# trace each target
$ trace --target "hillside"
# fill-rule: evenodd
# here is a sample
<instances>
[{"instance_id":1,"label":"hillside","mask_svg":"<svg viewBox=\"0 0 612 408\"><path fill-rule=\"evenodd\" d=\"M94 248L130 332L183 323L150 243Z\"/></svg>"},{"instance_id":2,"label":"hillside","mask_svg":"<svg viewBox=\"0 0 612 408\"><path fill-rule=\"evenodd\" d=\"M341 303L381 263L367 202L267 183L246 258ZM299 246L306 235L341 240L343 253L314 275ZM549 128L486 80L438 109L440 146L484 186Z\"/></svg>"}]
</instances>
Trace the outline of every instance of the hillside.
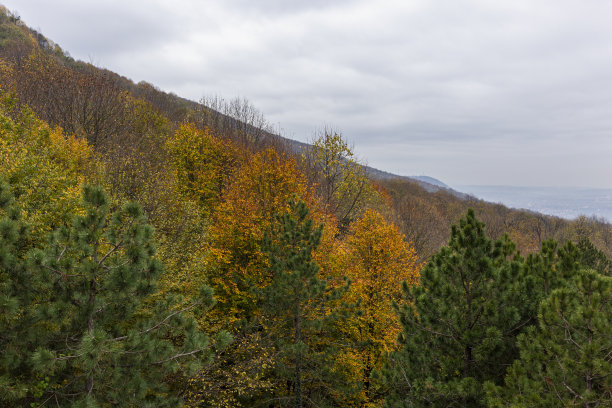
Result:
<instances>
[{"instance_id":1,"label":"hillside","mask_svg":"<svg viewBox=\"0 0 612 408\"><path fill-rule=\"evenodd\" d=\"M3 83L14 89L21 100L52 126L58 125L68 132L83 135L91 145L111 162L121 160L116 165L135 175L140 172L165 167L160 149L173 130L183 121L190 121L199 129L208 128L213 134L253 151L259 151L271 146L299 158L310 146L274 134L262 114L246 100L226 100L215 98L197 103L160 91L153 85L145 83L136 84L121 75L74 60L56 44L8 15L3 15L0 27L3 34L0 55L15 70L10 76L4 75ZM610 226L594 220L583 217L575 221L566 221L547 216L508 209L498 204L489 204L455 191L428 177L401 177L366 166L364 172L389 193L393 209L388 215L415 244L421 256L425 259L447 241L449 227L467 207L475 207L478 215L485 220L492 237L496 238L508 231L523 252L534 252L545 239L554 238L562 242L586 235L593 237L594 244L608 254L612 253ZM119 100L141 101L165 122L165 129L146 141L146 148L133 137L134 122L129 117L137 108L117 107ZM138 163L128 159L128 155L142 155ZM133 191L125 191L129 197L138 198ZM119 159L109 151L126 157ZM157 204L149 203L145 208L153 208ZM54 95L52 101L45 95Z\"/></svg>"},{"instance_id":2,"label":"hillside","mask_svg":"<svg viewBox=\"0 0 612 408\"><path fill-rule=\"evenodd\" d=\"M209 99L196 103L75 59L4 9L0 18L0 324L0 407L41 406L270 407L299 407L506 406L544 398L568 406L578 393L553 393L547 385L569 382L579 391L586 377L592 386L582 397L610 404L610 330L612 231L609 224L585 217L570 221L475 200L427 177L400 177L368 167L356 159L347 141L336 132L324 132L307 145L276 135L261 113L246 100ZM560 347L592 348L594 356L558 351ZM558 321L568 315L575 326L564 328ZM575 367L597 368L597 374L585 375ZM577 332L571 345L566 341L568 332ZM528 383L529 394L516 391ZM599 322L592 331L589 315ZM553 364L545 358L563 356Z\"/></svg>"}]
</instances>

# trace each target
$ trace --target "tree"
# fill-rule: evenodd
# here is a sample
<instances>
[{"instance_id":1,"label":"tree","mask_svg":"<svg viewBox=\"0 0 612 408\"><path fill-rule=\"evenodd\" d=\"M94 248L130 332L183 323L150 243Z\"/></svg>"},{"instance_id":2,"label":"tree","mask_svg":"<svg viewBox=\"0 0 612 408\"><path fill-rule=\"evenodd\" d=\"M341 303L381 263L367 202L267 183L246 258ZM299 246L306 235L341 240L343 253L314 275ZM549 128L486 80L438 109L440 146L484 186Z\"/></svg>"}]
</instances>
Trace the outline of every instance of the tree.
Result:
<instances>
[{"instance_id":1,"label":"tree","mask_svg":"<svg viewBox=\"0 0 612 408\"><path fill-rule=\"evenodd\" d=\"M294 160L270 148L257 153L248 155L235 172L209 219L208 236L203 236L195 250L190 250L189 254L203 252L200 272L214 289L217 303L206 317L206 323L213 331L221 328L230 330L236 341L209 366L190 382L189 403L194 406L204 403L213 406L253 406L253 401L273 388L269 374L275 354L266 332L262 331L260 320L261 315L260 290L270 284L271 278L268 268L268 256L262 248L264 234L276 220L275 215L289 210L288 200L292 197L311 200L303 175L296 169ZM191 267L186 283L190 284L197 279ZM233 389L228 389L227 384L233 384ZM219 143L232 144L220 139ZM208 145L199 143L195 146Z\"/></svg>"},{"instance_id":2,"label":"tree","mask_svg":"<svg viewBox=\"0 0 612 408\"><path fill-rule=\"evenodd\" d=\"M612 276L612 262L606 257L604 253L596 248L595 247L588 238L583 238L576 245L580 255L579 261L580 265L586 268L590 268L603 275Z\"/></svg>"},{"instance_id":3,"label":"tree","mask_svg":"<svg viewBox=\"0 0 612 408\"><path fill-rule=\"evenodd\" d=\"M206 365L195 375L189 378L184 398L186 407L234 408L255 406L256 402L266 398L273 394L278 385L273 374L275 362L277 356L268 338L268 333L254 330L241 332L233 336L234 340L228 347L216 354L212 362Z\"/></svg>"},{"instance_id":4,"label":"tree","mask_svg":"<svg viewBox=\"0 0 612 408\"><path fill-rule=\"evenodd\" d=\"M202 132L190 124L183 124L166 143L166 148L169 154L176 181L182 193L199 204L205 213L211 213L220 202L238 162L238 153L232 142L216 138L207 127Z\"/></svg>"},{"instance_id":5,"label":"tree","mask_svg":"<svg viewBox=\"0 0 612 408\"><path fill-rule=\"evenodd\" d=\"M211 96L200 99L200 103L192 114L194 121L198 124L200 128L209 128L216 134L226 139L230 139L243 148L259 148L263 145L267 138L273 131L272 127L266 120L262 113L247 100L243 98L235 98L229 101L217 96Z\"/></svg>"},{"instance_id":6,"label":"tree","mask_svg":"<svg viewBox=\"0 0 612 408\"><path fill-rule=\"evenodd\" d=\"M420 285L403 285L405 300L399 308L400 320L403 330L399 338L401 350L391 354L389 363L385 370L385 376L390 392L386 402L388 406L437 407L459 406L466 407L484 407L483 383L488 379L500 384L506 368L516 357L515 336L523 323L521 309L521 293L516 286L520 272L519 260L509 260L515 248L509 240L492 243L485 235L484 224L476 219L473 211L469 210L458 226L453 225L448 245L435 254L422 271Z\"/></svg>"},{"instance_id":7,"label":"tree","mask_svg":"<svg viewBox=\"0 0 612 408\"><path fill-rule=\"evenodd\" d=\"M67 224L74 213L80 210L79 201L81 185L84 181L85 175L95 173L92 158L92 151L85 141L65 135L60 128L52 129L45 123L36 118L28 108L18 109L15 97L9 94L0 92L0 179L9 183L13 195L18 198L16 205L20 207L23 219L30 225L30 232L27 238L38 244L42 243L47 235L56 227Z\"/></svg>"},{"instance_id":8,"label":"tree","mask_svg":"<svg viewBox=\"0 0 612 408\"><path fill-rule=\"evenodd\" d=\"M41 333L40 326L33 324L35 320L31 307L37 290L40 286L40 279L24 266L24 242L26 238L27 229L21 219L19 210L7 184L0 184L0 343L2 351L0 358L0 406L11 406L13 402L18 401L26 396L29 388L35 387L36 379L29 364L25 361L24 354L33 350L36 344L36 340Z\"/></svg>"},{"instance_id":9,"label":"tree","mask_svg":"<svg viewBox=\"0 0 612 408\"><path fill-rule=\"evenodd\" d=\"M358 381L362 383L365 401L371 402L381 398L371 383L372 372L381 368L382 361L385 354L395 350L399 327L393 303L400 300L402 282L406 281L410 285L417 284L419 276L419 266L414 248L404 240L403 236L394 225L387 222L381 214L373 210L366 210L363 216L350 226L344 247L343 268L346 274L352 281L348 296L355 302L360 299L360 314L350 319L342 329L359 342L363 347L358 351L356 363L360 377Z\"/></svg>"},{"instance_id":10,"label":"tree","mask_svg":"<svg viewBox=\"0 0 612 408\"><path fill-rule=\"evenodd\" d=\"M277 381L286 387L277 387L277 394L273 398L280 407L315 407L326 405L343 394L347 387L339 373L334 372L334 357L337 353L337 348L325 339L333 327L331 323L338 319L338 313L331 310L331 301L338 298L346 288L331 290L319 276L319 267L311 257L321 240L322 226L315 227L304 202L291 202L290 211L279 216L266 236L263 247L270 260L269 272L271 276L271 283L261 291L264 329L269 333L278 354L275 367Z\"/></svg>"},{"instance_id":11,"label":"tree","mask_svg":"<svg viewBox=\"0 0 612 408\"><path fill-rule=\"evenodd\" d=\"M554 290L551 295L542 302L539 313L539 324L519 337L520 358L510 368L503 387L497 387L492 384L487 384L487 396L491 407L523 407L527 406L550 407L595 407L612 406L612 279L590 270L581 270L574 278L571 285Z\"/></svg>"},{"instance_id":12,"label":"tree","mask_svg":"<svg viewBox=\"0 0 612 408\"><path fill-rule=\"evenodd\" d=\"M305 153L304 157L310 169L314 170L311 181L317 185L317 192L326 210L337 216L341 229L346 230L349 224L363 212L369 202L374 201L378 198L377 194L367 176L366 167L357 162L352 151L345 140L338 133L325 131L325 133L312 143L312 147Z\"/></svg>"},{"instance_id":13,"label":"tree","mask_svg":"<svg viewBox=\"0 0 612 408\"><path fill-rule=\"evenodd\" d=\"M447 222L444 215L440 211L430 197L419 197L419 191L423 189L415 183L405 185L404 190L407 190L409 186L412 191L403 191L399 189L391 189L397 197L393 206L396 210L398 217L398 221L402 231L410 242L412 242L420 258L426 260L438 250L448 238L448 232L444 226ZM388 180L387 184L392 183Z\"/></svg>"},{"instance_id":14,"label":"tree","mask_svg":"<svg viewBox=\"0 0 612 408\"><path fill-rule=\"evenodd\" d=\"M100 188L85 187L83 191L84 214L75 217L71 226L55 231L46 247L29 251L20 267L34 278L32 283L19 281L15 274L8 273L4 283L25 298L29 295L29 303L22 302L23 316L17 316L14 324L19 328L25 320L30 326L15 334L4 330L0 337L7 342L5 350L20 350L20 355L10 354L8 369L19 366L40 380L38 387L29 388L27 395L18 395L16 401L38 403L49 401L59 405L84 406L151 404L158 406L175 406L177 395L169 390L166 376L181 370L189 374L208 358L208 339L198 328L194 320L185 311L212 305L212 292L204 287L197 302L181 309L175 309L176 297L152 303L148 301L156 290L155 282L163 270L156 258L151 229L137 204L129 203L113 214L109 214L109 200ZM223 334L219 341L228 339Z\"/></svg>"},{"instance_id":15,"label":"tree","mask_svg":"<svg viewBox=\"0 0 612 408\"><path fill-rule=\"evenodd\" d=\"M57 58L36 47L27 59L19 66L14 69L14 77L10 78L14 84L21 101L31 107L39 117L55 126L60 126L68 133L86 137L89 143L96 148L103 146L116 135L122 133L125 129L127 114L126 93L119 86L116 76L109 71L98 69L89 64L81 63L78 69L67 65L61 58Z\"/></svg>"},{"instance_id":16,"label":"tree","mask_svg":"<svg viewBox=\"0 0 612 408\"><path fill-rule=\"evenodd\" d=\"M217 296L218 304L215 309L227 325L236 321L253 319L257 305L253 288L262 288L269 284L269 276L266 272L267 257L261 249L261 243L265 232L274 220L276 214L285 212L288 208L288 201L293 196L309 201L307 184L303 176L295 167L295 161L278 153L272 149L267 149L253 155L240 169L224 195L224 199L215 212L210 230L211 236L209 260L212 269L209 278Z\"/></svg>"},{"instance_id":17,"label":"tree","mask_svg":"<svg viewBox=\"0 0 612 408\"><path fill-rule=\"evenodd\" d=\"M127 94L123 100L124 110L123 126L120 132L113 133L107 143L102 146L97 146L96 149L105 165L105 176L107 188L110 194L124 197L142 203L143 207L149 216L155 213L160 204L160 197L167 188L170 177L167 177L168 158L164 149L164 143L171 135L171 122L148 103Z\"/></svg>"}]
</instances>

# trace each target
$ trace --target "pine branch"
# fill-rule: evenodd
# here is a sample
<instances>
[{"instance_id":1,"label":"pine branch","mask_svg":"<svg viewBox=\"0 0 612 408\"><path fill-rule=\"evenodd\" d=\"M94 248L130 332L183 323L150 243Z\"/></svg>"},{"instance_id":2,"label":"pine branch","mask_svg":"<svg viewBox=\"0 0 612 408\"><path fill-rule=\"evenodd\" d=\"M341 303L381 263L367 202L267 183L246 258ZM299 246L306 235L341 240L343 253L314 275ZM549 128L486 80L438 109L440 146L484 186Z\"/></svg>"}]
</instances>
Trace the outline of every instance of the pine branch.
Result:
<instances>
[{"instance_id":1,"label":"pine branch","mask_svg":"<svg viewBox=\"0 0 612 408\"><path fill-rule=\"evenodd\" d=\"M163 325L167 321L173 317L177 315L192 309L201 304L203 301L198 301L180 310L174 312L167 316L157 324L144 331L140 331L139 334L146 334L150 332L155 330ZM129 336L125 335L126 336L122 336L107 340L113 342L125 340Z\"/></svg>"}]
</instances>

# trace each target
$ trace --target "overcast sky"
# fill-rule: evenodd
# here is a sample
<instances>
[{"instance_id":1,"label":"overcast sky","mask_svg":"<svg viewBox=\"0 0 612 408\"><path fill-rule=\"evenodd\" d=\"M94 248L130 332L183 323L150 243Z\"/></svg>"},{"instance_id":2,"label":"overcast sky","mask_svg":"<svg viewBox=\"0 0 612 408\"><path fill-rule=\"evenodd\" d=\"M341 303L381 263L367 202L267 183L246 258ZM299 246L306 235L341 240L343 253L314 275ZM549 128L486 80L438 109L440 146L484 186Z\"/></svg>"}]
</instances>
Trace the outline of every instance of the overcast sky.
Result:
<instances>
[{"instance_id":1,"label":"overcast sky","mask_svg":"<svg viewBox=\"0 0 612 408\"><path fill-rule=\"evenodd\" d=\"M300 1L282 0L154 1L118 0L0 0L11 10L16 11L26 23L60 45L74 57L105 67L138 82L142 80L196 101L204 96L245 97L289 137L303 141L311 140L315 132L325 126L337 129L353 144L358 155L374 167L404 175L430 175L454 186L472 184L612 187L612 2L604 0L376 0L318 0Z\"/></svg>"}]
</instances>

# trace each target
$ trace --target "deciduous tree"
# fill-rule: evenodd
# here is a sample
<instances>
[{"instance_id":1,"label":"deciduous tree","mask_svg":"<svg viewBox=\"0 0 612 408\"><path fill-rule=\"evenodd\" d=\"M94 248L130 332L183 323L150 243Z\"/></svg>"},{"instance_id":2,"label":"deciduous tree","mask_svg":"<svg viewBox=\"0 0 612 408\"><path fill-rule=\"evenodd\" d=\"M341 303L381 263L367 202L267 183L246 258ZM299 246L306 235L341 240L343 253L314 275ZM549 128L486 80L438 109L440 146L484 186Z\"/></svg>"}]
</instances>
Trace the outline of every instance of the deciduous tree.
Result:
<instances>
[{"instance_id":1,"label":"deciduous tree","mask_svg":"<svg viewBox=\"0 0 612 408\"><path fill-rule=\"evenodd\" d=\"M219 204L239 161L238 152L230 141L218 139L206 128L203 132L190 124L183 124L167 142L166 147L178 186L185 196L199 204L205 213L210 213Z\"/></svg>"},{"instance_id":2,"label":"deciduous tree","mask_svg":"<svg viewBox=\"0 0 612 408\"><path fill-rule=\"evenodd\" d=\"M219 303L216 309L227 323L252 318L257 307L253 288L266 286L270 281L270 277L266 270L268 260L261 250L261 244L264 233L272 223L276 214L287 210L289 200L293 197L309 200L306 181L296 168L294 160L280 155L270 148L253 155L241 168L236 178L229 186L223 202L219 205L210 228L211 238L209 258L211 269L209 278L217 296Z\"/></svg>"},{"instance_id":3,"label":"deciduous tree","mask_svg":"<svg viewBox=\"0 0 612 408\"><path fill-rule=\"evenodd\" d=\"M80 188L86 177L95 179L97 171L92 150L84 140L66 135L60 128L51 129L47 124L36 118L28 108L18 108L15 97L3 92L0 96L0 179L9 182L13 193L18 199L17 204L21 209L23 218L27 221L31 229L28 239L40 244L48 234L55 228L69 223L72 214L79 210Z\"/></svg>"},{"instance_id":4,"label":"deciduous tree","mask_svg":"<svg viewBox=\"0 0 612 408\"><path fill-rule=\"evenodd\" d=\"M396 340L399 333L399 323L392 303L400 300L402 282L406 281L410 285L417 284L419 276L419 266L414 248L404 240L403 236L395 226L387 222L381 214L373 210L366 210L363 216L351 225L344 245L343 268L346 274L352 281L349 296L353 302L360 301L360 315L352 317L343 329L358 341L362 346L358 352L356 362L363 387L365 401L369 403L381 398L372 384L371 375L373 371L381 368L382 359L384 355L396 349Z\"/></svg>"},{"instance_id":5,"label":"deciduous tree","mask_svg":"<svg viewBox=\"0 0 612 408\"><path fill-rule=\"evenodd\" d=\"M346 231L350 222L357 218L365 209L369 203L377 200L378 195L367 176L366 168L356 161L353 152L341 135L335 132L325 131L323 135L313 142L311 148L303 155L311 171L313 171L312 180L317 186L317 192L326 210L336 215L341 228Z\"/></svg>"}]
</instances>

